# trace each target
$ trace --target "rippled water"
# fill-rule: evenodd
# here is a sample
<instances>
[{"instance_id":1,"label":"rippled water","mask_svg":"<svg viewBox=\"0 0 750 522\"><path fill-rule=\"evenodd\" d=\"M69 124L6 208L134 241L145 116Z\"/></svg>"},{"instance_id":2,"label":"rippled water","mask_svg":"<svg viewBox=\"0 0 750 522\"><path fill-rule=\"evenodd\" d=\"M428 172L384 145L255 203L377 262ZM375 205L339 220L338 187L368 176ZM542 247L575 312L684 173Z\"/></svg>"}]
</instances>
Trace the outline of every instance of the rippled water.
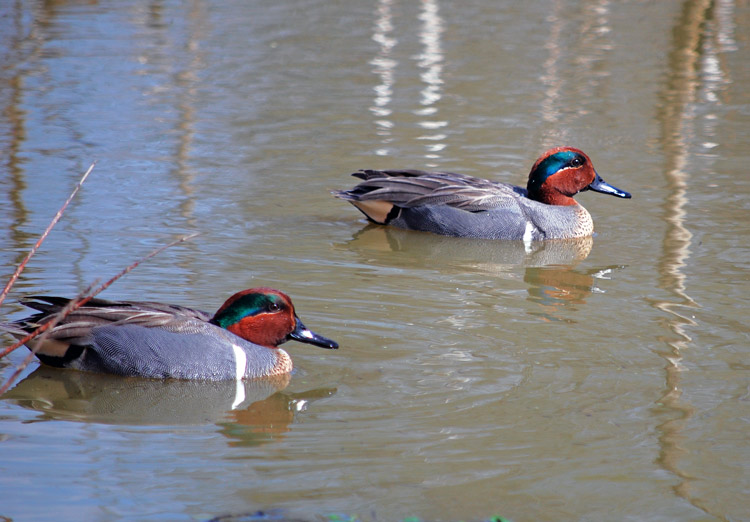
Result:
<instances>
[{"instance_id":1,"label":"rippled water","mask_svg":"<svg viewBox=\"0 0 750 522\"><path fill-rule=\"evenodd\" d=\"M364 520L482 520L498 514L512 520L738 520L750 518L750 403L748 307L750 111L750 5L736 1L590 2L334 2L192 2L12 2L0 7L0 214L3 274L10 274L92 161L94 173L5 301L4 318L19 318L18 296L35 293L72 295L174 238L197 231L202 234L157 256L111 286L102 297L159 300L214 310L234 291L262 284L288 291L306 325L342 344L337 352L289 344L297 369L289 380L231 385L130 380L49 370L33 364L0 402L0 516L16 520L192 520L270 510L312 521L343 513ZM532 245L454 239L367 226L354 208L328 193L355 183L347 174L361 168L439 168L523 185L530 166L543 149L562 143L583 148L605 180L634 194L630 201L587 192L577 198L594 216L597 233L593 240ZM3 382L27 356L21 349L0 361Z\"/></svg>"}]
</instances>

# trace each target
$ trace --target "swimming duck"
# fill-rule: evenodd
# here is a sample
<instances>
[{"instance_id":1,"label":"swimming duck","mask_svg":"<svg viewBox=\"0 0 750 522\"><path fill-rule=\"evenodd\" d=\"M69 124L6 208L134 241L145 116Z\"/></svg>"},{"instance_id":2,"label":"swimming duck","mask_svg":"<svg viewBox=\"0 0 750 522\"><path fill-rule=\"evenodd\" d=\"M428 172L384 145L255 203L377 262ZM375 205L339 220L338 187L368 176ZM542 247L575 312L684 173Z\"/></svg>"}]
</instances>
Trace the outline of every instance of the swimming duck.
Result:
<instances>
[{"instance_id":1,"label":"swimming duck","mask_svg":"<svg viewBox=\"0 0 750 522\"><path fill-rule=\"evenodd\" d=\"M253 288L236 293L227 300L213 316L202 311L180 306L153 302L111 301L95 298L63 319L49 331L40 347L36 338L26 345L30 348L39 350L35 353L41 362L52 366L129 376L202 380L248 379L289 373L293 367L291 358L279 345L291 339L335 350L339 344L307 329L297 316L290 298L282 292L269 288ZM59 297L34 296L21 300L22 304L39 311L34 315L0 327L19 338L52 319L71 300Z\"/></svg>"},{"instance_id":2,"label":"swimming duck","mask_svg":"<svg viewBox=\"0 0 750 522\"><path fill-rule=\"evenodd\" d=\"M447 172L430 172L418 170L360 170L352 175L364 181L349 190L333 191L336 197L349 201L372 222L412 230L426 231L448 236L529 241L585 237L593 234L593 221L587 210L573 199L578 192L590 190L623 198L631 198L630 194L604 182L595 170L589 157L579 149L568 147L557 147L549 150L536 160L530 172L526 189L509 184Z\"/></svg>"}]
</instances>

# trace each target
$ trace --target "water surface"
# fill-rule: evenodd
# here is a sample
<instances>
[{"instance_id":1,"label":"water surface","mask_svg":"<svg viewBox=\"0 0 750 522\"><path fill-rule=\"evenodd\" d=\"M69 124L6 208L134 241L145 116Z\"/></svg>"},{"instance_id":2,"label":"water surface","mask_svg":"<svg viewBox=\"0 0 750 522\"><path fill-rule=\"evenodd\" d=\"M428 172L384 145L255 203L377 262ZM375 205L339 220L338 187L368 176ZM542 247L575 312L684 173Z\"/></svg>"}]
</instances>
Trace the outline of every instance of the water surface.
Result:
<instances>
[{"instance_id":1,"label":"water surface","mask_svg":"<svg viewBox=\"0 0 750 522\"><path fill-rule=\"evenodd\" d=\"M161 254L117 282L102 298L162 300L214 311L234 291L263 284L289 292L305 325L341 343L337 352L289 344L297 369L288 381L233 386L133 381L30 367L0 403L0 515L15 520L193 520L272 509L313 521L340 512L367 520L482 520L498 514L513 520L742 520L750 517L748 326L750 107L750 5L735 1L587 2L398 2L394 0L252 4L195 0L117 3L16 1L0 7L0 216L2 273L9 275L90 164L98 162L91 177L4 303L4 318L20 317L19 296L36 293L72 295L172 239L197 231L202 235ZM328 191L351 186L356 169L400 167L449 170L521 184L541 151L563 143L586 150L604 179L634 195L630 201L587 192L577 198L595 217L594 239L533 245L455 239L368 226L357 211ZM27 355L19 350L0 362L0 377L5 381Z\"/></svg>"}]
</instances>

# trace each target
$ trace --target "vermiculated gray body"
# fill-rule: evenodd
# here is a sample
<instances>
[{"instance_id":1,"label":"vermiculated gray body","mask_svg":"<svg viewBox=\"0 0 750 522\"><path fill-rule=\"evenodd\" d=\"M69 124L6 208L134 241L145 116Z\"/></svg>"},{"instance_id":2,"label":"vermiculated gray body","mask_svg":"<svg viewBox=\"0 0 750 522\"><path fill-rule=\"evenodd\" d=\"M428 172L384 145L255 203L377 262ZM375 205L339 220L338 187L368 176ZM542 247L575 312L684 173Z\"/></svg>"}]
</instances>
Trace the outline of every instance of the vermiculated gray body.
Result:
<instances>
[{"instance_id":1,"label":"vermiculated gray body","mask_svg":"<svg viewBox=\"0 0 750 522\"><path fill-rule=\"evenodd\" d=\"M190 308L151 302L116 302L99 299L93 299L83 307L70 313L61 324L57 325L36 354L40 361L51 366L121 375L163 379L167 378L197 380L229 380L258 377L275 373L284 363L292 364L284 350L256 345L210 322L211 316L205 312ZM52 314L60 312L69 300L55 297L37 297L24 300L24 304L39 310L37 314L15 323L0 325L1 328L20 338L50 319ZM38 348L38 337L26 344L32 349Z\"/></svg>"},{"instance_id":2,"label":"vermiculated gray body","mask_svg":"<svg viewBox=\"0 0 750 522\"><path fill-rule=\"evenodd\" d=\"M70 368L129 376L138 376L152 378L170 378L194 380L228 380L237 378L237 355L232 344L244 351L247 358L241 370L242 377L253 377L247 374L247 368L273 368L276 362L275 354L267 348L257 346L213 325L197 326L195 333L177 332L134 325L100 326L91 330L91 335L80 356L66 365Z\"/></svg>"},{"instance_id":3,"label":"vermiculated gray body","mask_svg":"<svg viewBox=\"0 0 750 522\"><path fill-rule=\"evenodd\" d=\"M529 198L526 189L512 185L448 172L429 172L414 170L382 171L366 170L353 174L364 181L352 189L333 192L336 196L351 202L371 221L404 229L430 232L449 236L485 239L520 240L529 241L583 237L593 234L593 222L589 213L577 203L569 205L549 205ZM369 204L382 201L393 206L381 219L375 218Z\"/></svg>"},{"instance_id":4,"label":"vermiculated gray body","mask_svg":"<svg viewBox=\"0 0 750 522\"><path fill-rule=\"evenodd\" d=\"M472 212L445 205L431 205L407 208L401 208L397 216L387 223L403 229L426 231L448 236L484 239L520 240L534 241L548 239L557 239L586 236L592 234L593 228L590 216L581 205L549 208L550 206L530 200L519 200L515 206Z\"/></svg>"}]
</instances>

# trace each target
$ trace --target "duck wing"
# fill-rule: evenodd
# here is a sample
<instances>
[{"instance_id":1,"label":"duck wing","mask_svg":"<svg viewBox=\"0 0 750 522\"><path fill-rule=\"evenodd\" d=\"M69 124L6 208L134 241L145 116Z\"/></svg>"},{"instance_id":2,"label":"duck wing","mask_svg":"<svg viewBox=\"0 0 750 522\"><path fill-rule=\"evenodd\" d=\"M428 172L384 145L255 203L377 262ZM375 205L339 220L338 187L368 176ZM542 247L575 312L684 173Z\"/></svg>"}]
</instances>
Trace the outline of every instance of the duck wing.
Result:
<instances>
[{"instance_id":1,"label":"duck wing","mask_svg":"<svg viewBox=\"0 0 750 522\"><path fill-rule=\"evenodd\" d=\"M527 195L525 189L508 184L449 172L435 172L416 170L361 170L352 174L363 181L350 190L334 192L335 196L351 201L384 201L402 208L436 205L445 205L472 212L476 212L500 208L517 206L517 198Z\"/></svg>"},{"instance_id":2,"label":"duck wing","mask_svg":"<svg viewBox=\"0 0 750 522\"><path fill-rule=\"evenodd\" d=\"M150 328L160 328L175 332L196 332L202 330L211 319L211 315L202 311L185 307L154 302L114 301L94 298L62 319L48 334L48 338L68 344L76 344L85 345L89 343L91 332L94 328L101 326L135 325ZM21 300L22 304L39 312L13 324L27 333L48 322L71 301L67 298L48 296L31 296Z\"/></svg>"}]
</instances>

